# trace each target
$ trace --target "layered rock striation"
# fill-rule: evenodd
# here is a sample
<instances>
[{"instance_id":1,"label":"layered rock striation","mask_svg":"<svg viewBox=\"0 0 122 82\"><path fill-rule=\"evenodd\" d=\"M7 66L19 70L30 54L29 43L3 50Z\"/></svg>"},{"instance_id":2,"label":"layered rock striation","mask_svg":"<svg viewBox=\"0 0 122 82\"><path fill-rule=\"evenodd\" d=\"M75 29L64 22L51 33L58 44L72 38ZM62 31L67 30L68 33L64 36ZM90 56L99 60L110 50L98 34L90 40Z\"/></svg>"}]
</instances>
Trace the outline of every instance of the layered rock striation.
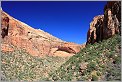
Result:
<instances>
[{"instance_id":1,"label":"layered rock striation","mask_svg":"<svg viewBox=\"0 0 122 82\"><path fill-rule=\"evenodd\" d=\"M50 56L54 55L58 55L58 53L56 52L62 51L60 52L65 53L64 52L70 55L72 54L73 55L79 52L82 47L82 45L80 45L73 43L63 41L55 37L48 33L41 30L39 30L35 29L24 23L12 17L3 11L1 11L2 16L1 31L2 31L1 34L2 43L1 46L1 50L4 52L10 51L14 51L17 48L23 49L30 54L34 56L37 56L52 55ZM65 55L65 54L61 54L64 55Z\"/></svg>"}]
</instances>

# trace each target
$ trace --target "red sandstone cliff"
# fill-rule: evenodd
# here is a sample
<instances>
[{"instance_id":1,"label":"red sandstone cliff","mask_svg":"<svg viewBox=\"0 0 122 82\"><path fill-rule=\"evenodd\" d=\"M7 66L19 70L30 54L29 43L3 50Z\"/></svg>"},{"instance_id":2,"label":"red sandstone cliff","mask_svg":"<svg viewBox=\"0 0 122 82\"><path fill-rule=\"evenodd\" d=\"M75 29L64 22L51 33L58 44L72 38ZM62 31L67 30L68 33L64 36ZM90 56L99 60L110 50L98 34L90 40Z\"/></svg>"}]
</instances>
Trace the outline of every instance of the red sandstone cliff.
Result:
<instances>
[{"instance_id":1,"label":"red sandstone cliff","mask_svg":"<svg viewBox=\"0 0 122 82\"><path fill-rule=\"evenodd\" d=\"M96 42L103 41L101 40L109 38L116 34L121 34L121 2L119 1L108 1L104 8L104 15L101 15L94 17L93 21L90 23L90 27L87 33L87 44L92 44Z\"/></svg>"},{"instance_id":2,"label":"red sandstone cliff","mask_svg":"<svg viewBox=\"0 0 122 82\"><path fill-rule=\"evenodd\" d=\"M24 23L10 16L6 13L3 11L1 11L2 18L1 29L2 30L1 35L2 42L1 46L1 50L4 52L9 51L14 51L16 48L20 48L25 50L30 54L34 56L53 55L58 56L71 56L79 52L81 48L85 47L74 43L72 43L63 41L55 37L48 33L41 30L39 30L35 29Z\"/></svg>"}]
</instances>

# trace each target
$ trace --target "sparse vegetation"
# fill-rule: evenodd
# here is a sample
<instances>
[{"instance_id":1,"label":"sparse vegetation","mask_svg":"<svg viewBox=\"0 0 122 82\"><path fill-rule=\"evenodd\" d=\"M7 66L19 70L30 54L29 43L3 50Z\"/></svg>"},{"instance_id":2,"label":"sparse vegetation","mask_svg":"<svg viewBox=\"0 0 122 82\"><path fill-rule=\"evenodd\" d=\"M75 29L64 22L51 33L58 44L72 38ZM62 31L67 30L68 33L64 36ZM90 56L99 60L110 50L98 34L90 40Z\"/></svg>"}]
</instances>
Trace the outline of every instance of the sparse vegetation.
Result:
<instances>
[{"instance_id":1,"label":"sparse vegetation","mask_svg":"<svg viewBox=\"0 0 122 82\"><path fill-rule=\"evenodd\" d=\"M121 39L120 35L116 35L106 40L101 41L103 42L96 43L92 45L87 45L87 47L81 50L81 52L73 56L64 64L49 76L49 80L53 80L54 76L56 77L54 78L59 78L54 80L61 80L72 81L73 81L75 77L75 80L84 81L89 80L89 81L106 80L108 81L113 80L121 80L121 56L120 52L121 46ZM80 66L81 62L88 63L87 66L87 68L83 70L80 69ZM70 68L73 66L74 66L74 69Z\"/></svg>"},{"instance_id":2,"label":"sparse vegetation","mask_svg":"<svg viewBox=\"0 0 122 82\"><path fill-rule=\"evenodd\" d=\"M20 80L29 81L46 80L43 78L48 77L49 72L52 72L58 68L62 64L67 60L68 60L68 58L56 57L50 56L40 57L42 58L38 57L35 57L30 55L23 50L16 50L13 52L8 52L4 53L2 52L1 58L2 64L1 62L2 78L0 79L5 80L17 80L22 81Z\"/></svg>"},{"instance_id":3,"label":"sparse vegetation","mask_svg":"<svg viewBox=\"0 0 122 82\"><path fill-rule=\"evenodd\" d=\"M116 35L106 40L101 41L103 42L96 43L92 45L88 45L77 54L73 56L69 59L70 58L53 57L47 56L42 58L36 57L34 57L22 50L16 50L13 52L9 52L3 53L2 51L1 59L2 63L1 64L2 76L2 80L20 80L18 81L24 80L31 81L44 80L48 81L49 80L55 81L59 80L64 81L86 81L86 80L90 81L105 80L109 81L114 80L121 80L121 57L121 52L120 54L121 48L121 39L120 35Z\"/></svg>"}]
</instances>

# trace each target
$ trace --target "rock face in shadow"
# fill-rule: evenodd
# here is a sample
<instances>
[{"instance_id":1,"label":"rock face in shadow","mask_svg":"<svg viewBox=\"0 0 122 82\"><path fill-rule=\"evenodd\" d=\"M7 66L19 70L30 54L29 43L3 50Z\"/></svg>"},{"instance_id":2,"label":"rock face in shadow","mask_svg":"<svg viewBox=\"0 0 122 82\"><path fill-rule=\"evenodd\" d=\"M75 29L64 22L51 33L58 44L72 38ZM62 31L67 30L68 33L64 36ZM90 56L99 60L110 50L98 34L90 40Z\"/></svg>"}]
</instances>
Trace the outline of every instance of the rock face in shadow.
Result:
<instances>
[{"instance_id":1,"label":"rock face in shadow","mask_svg":"<svg viewBox=\"0 0 122 82\"><path fill-rule=\"evenodd\" d=\"M104 15L99 15L95 17L94 18L92 22L90 23L90 27L87 33L87 44L94 44L96 42L102 41L103 39L107 39L111 37L116 34L121 34L121 2L119 1L108 1L104 8Z\"/></svg>"},{"instance_id":2,"label":"rock face in shadow","mask_svg":"<svg viewBox=\"0 0 122 82\"><path fill-rule=\"evenodd\" d=\"M99 16L94 17L93 21L90 23L90 28L87 33L87 45L89 43L93 44L94 43L102 40L103 38L103 20L104 16L103 15L99 15Z\"/></svg>"},{"instance_id":3,"label":"rock face in shadow","mask_svg":"<svg viewBox=\"0 0 122 82\"><path fill-rule=\"evenodd\" d=\"M83 49L82 45L80 45L73 43L63 41L55 37L48 33L41 30L39 30L35 29L20 21L10 16L6 13L3 11L1 11L2 20L1 27L2 25L1 29L2 31L1 35L2 39L1 50L4 52L10 51L14 51L16 48L25 50L25 51L34 56L39 56L52 55L50 56L54 55L58 55L59 56L57 52L57 54L54 52L61 51L62 54L65 55L64 52L67 52L69 54L75 54L79 52L82 47ZM56 49L53 49L54 48Z\"/></svg>"},{"instance_id":4,"label":"rock face in shadow","mask_svg":"<svg viewBox=\"0 0 122 82\"><path fill-rule=\"evenodd\" d=\"M8 17L4 17L2 20L1 26L2 28L1 27L2 33L1 34L2 38L3 38L8 35L9 22L9 18Z\"/></svg>"},{"instance_id":5,"label":"rock face in shadow","mask_svg":"<svg viewBox=\"0 0 122 82\"><path fill-rule=\"evenodd\" d=\"M109 38L115 34L118 34L119 33L120 35L121 31L121 2L117 1L118 2L114 1L110 1L109 3L108 1L104 8L104 15L103 28L104 36L103 34L104 38L105 39Z\"/></svg>"}]
</instances>

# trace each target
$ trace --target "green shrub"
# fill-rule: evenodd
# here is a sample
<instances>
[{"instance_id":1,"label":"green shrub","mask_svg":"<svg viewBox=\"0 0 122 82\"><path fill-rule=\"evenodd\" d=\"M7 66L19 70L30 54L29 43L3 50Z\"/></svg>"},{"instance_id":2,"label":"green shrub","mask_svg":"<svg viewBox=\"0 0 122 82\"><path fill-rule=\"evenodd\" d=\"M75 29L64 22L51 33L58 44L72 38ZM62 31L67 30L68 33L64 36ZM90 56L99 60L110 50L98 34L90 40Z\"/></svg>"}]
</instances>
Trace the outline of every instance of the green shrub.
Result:
<instances>
[{"instance_id":1,"label":"green shrub","mask_svg":"<svg viewBox=\"0 0 122 82\"><path fill-rule=\"evenodd\" d=\"M91 81L97 81L98 80L98 76L94 75L92 75L92 77Z\"/></svg>"},{"instance_id":2,"label":"green shrub","mask_svg":"<svg viewBox=\"0 0 122 82\"><path fill-rule=\"evenodd\" d=\"M94 70L96 70L96 63L94 62L90 62L87 66L88 71L90 72Z\"/></svg>"}]
</instances>

